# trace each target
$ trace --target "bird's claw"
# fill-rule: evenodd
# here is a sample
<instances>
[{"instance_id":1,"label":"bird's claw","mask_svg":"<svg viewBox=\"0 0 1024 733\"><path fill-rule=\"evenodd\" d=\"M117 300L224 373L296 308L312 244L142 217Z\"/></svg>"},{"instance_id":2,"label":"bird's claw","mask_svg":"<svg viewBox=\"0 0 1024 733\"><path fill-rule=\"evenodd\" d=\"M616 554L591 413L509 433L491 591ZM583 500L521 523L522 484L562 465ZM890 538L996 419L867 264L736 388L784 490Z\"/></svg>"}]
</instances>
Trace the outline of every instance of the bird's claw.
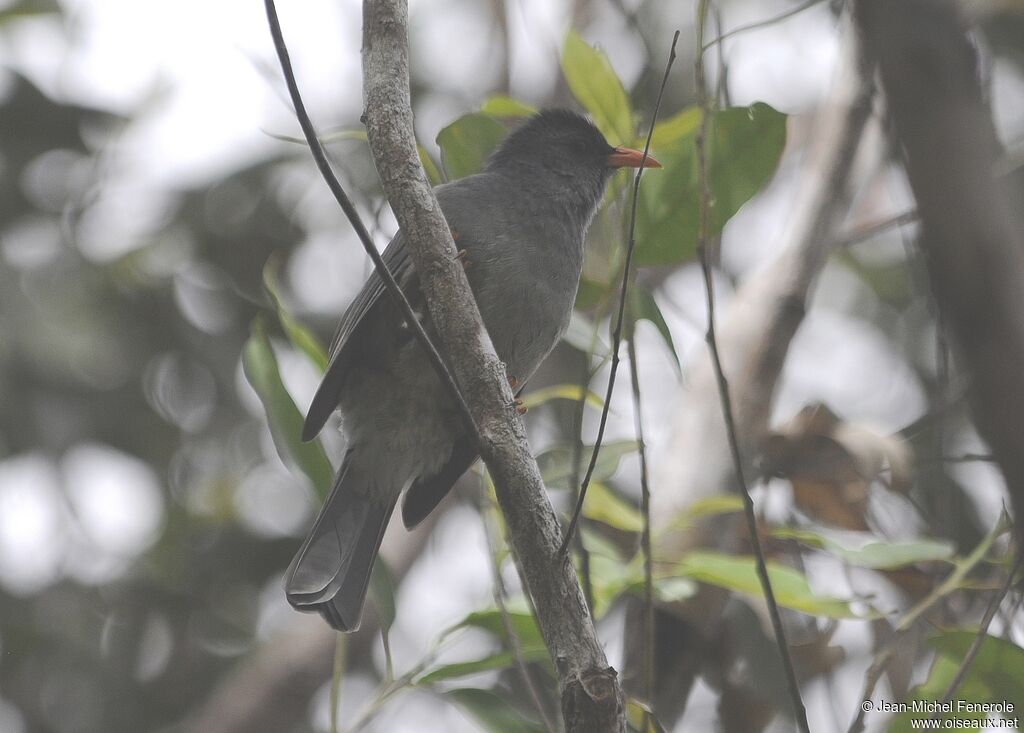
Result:
<instances>
[{"instance_id":1,"label":"bird's claw","mask_svg":"<svg viewBox=\"0 0 1024 733\"><path fill-rule=\"evenodd\" d=\"M468 252L464 249L460 249L457 253L456 258L460 263L464 270L469 268L470 263L468 256Z\"/></svg>"},{"instance_id":2,"label":"bird's claw","mask_svg":"<svg viewBox=\"0 0 1024 733\"><path fill-rule=\"evenodd\" d=\"M511 389L515 390L521 385L520 381L517 377L513 376L507 376L508 382Z\"/></svg>"},{"instance_id":3,"label":"bird's claw","mask_svg":"<svg viewBox=\"0 0 1024 733\"><path fill-rule=\"evenodd\" d=\"M523 415L527 413L529 408L525 406L522 399L516 398L513 403L515 407L518 414Z\"/></svg>"}]
</instances>

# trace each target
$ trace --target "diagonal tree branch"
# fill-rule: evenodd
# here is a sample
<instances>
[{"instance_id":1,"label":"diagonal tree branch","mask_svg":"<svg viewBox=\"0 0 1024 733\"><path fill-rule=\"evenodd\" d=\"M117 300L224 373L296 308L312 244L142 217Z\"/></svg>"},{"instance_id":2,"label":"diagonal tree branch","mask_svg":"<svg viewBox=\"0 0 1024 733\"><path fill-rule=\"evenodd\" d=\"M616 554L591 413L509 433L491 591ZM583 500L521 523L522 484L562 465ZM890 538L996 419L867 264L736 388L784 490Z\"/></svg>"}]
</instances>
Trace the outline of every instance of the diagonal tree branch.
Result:
<instances>
[{"instance_id":1,"label":"diagonal tree branch","mask_svg":"<svg viewBox=\"0 0 1024 733\"><path fill-rule=\"evenodd\" d=\"M434 324L479 430L479 451L495 482L498 500L508 525L510 541L521 561L528 589L537 607L539 626L554 663L561 691L566 731L625 731L623 699L615 670L609 667L569 557L559 554L560 528L526 439L502 365L485 330L446 223L418 159L410 100L407 31L408 10L406 0L363 0L363 70L365 105L364 117L371 149L383 186L407 241Z\"/></svg>"}]
</instances>

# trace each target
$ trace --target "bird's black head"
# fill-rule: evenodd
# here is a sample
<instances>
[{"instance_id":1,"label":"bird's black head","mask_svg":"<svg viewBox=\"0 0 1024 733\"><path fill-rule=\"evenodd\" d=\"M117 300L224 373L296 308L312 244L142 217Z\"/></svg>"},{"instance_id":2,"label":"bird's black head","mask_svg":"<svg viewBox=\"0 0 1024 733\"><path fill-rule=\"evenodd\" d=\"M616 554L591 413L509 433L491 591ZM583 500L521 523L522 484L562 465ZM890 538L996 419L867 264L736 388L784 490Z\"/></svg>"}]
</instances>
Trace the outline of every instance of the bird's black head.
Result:
<instances>
[{"instance_id":1,"label":"bird's black head","mask_svg":"<svg viewBox=\"0 0 1024 733\"><path fill-rule=\"evenodd\" d=\"M580 114L564 109L549 109L535 115L508 136L490 158L487 165L488 169L540 167L568 174L584 174L591 171L602 172L609 167L607 163L608 158L614 151L594 124Z\"/></svg>"},{"instance_id":2,"label":"bird's black head","mask_svg":"<svg viewBox=\"0 0 1024 733\"><path fill-rule=\"evenodd\" d=\"M640 167L643 156L638 151L610 145L592 122L578 113L563 109L548 109L536 114L509 135L487 161L486 170L516 177L524 185L547 192L553 189L563 191L565 196L576 200L578 205L590 210L599 203L605 185L615 169L623 167ZM649 156L643 161L644 167L660 167L656 160Z\"/></svg>"}]
</instances>

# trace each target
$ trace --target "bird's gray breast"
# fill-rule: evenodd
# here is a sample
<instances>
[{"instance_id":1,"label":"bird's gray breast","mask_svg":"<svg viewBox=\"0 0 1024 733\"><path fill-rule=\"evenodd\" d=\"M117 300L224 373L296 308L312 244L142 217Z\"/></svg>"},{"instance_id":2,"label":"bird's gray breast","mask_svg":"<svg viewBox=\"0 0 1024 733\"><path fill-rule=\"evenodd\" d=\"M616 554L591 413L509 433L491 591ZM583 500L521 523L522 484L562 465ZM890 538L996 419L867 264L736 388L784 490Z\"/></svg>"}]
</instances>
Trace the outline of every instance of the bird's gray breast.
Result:
<instances>
[{"instance_id":1,"label":"bird's gray breast","mask_svg":"<svg viewBox=\"0 0 1024 733\"><path fill-rule=\"evenodd\" d=\"M457 246L466 250L467 274L485 325L498 355L506 364L509 375L523 381L530 377L567 328L579 281L583 255L583 238L585 225L546 207L500 178L486 174L473 177L475 185L471 193L457 183L445 187L439 198L449 222L458 235Z\"/></svg>"},{"instance_id":2,"label":"bird's gray breast","mask_svg":"<svg viewBox=\"0 0 1024 733\"><path fill-rule=\"evenodd\" d=\"M530 377L567 328L578 285L581 263L580 245L573 241L543 241L519 238L497 248L496 261L480 274L470 272L471 282L476 280L476 297L484 322L498 355L506 364L509 375L523 381Z\"/></svg>"}]
</instances>

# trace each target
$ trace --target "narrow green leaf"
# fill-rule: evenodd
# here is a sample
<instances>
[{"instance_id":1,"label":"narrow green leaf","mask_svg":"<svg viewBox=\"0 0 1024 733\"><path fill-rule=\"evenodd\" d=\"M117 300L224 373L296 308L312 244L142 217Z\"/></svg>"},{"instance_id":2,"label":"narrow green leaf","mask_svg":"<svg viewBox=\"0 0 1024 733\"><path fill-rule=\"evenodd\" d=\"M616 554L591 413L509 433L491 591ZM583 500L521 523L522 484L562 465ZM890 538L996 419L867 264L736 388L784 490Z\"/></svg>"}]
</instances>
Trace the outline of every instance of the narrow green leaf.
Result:
<instances>
[{"instance_id":1,"label":"narrow green leaf","mask_svg":"<svg viewBox=\"0 0 1024 733\"><path fill-rule=\"evenodd\" d=\"M735 494L721 494L707 497L696 501L686 509L678 513L674 518L655 533L655 537L677 529L691 527L698 521L707 517L743 511L743 502L741 497Z\"/></svg>"},{"instance_id":2,"label":"narrow green leaf","mask_svg":"<svg viewBox=\"0 0 1024 733\"><path fill-rule=\"evenodd\" d=\"M643 733L667 733L666 730L656 718L653 713L648 704L631 697L627 697L626 704L626 717L631 729Z\"/></svg>"},{"instance_id":3,"label":"narrow green leaf","mask_svg":"<svg viewBox=\"0 0 1024 733\"><path fill-rule=\"evenodd\" d=\"M573 452L571 448L561 447L547 450L536 457L545 483L551 489L569 489L568 480L573 474ZM623 457L638 450L636 441L622 441L602 445L592 478L593 481L603 481L609 479L616 472ZM584 446L582 454L583 458L583 468L585 469L590 459L593 446Z\"/></svg>"},{"instance_id":4,"label":"narrow green leaf","mask_svg":"<svg viewBox=\"0 0 1024 733\"><path fill-rule=\"evenodd\" d=\"M685 138L693 138L699 130L702 114L701 109L695 105L684 109L675 115L656 124L651 139L651 149L660 150L672 145Z\"/></svg>"},{"instance_id":5,"label":"narrow green leaf","mask_svg":"<svg viewBox=\"0 0 1024 733\"><path fill-rule=\"evenodd\" d=\"M603 399L592 391L586 390L581 385L567 384L560 384L547 387L527 393L523 397L523 405L529 409L533 409L553 400L563 400L578 401L584 396L586 403L598 408L603 407Z\"/></svg>"},{"instance_id":6,"label":"narrow green leaf","mask_svg":"<svg viewBox=\"0 0 1024 733\"><path fill-rule=\"evenodd\" d=\"M432 185L437 186L444 182L444 179L439 168L425 147L418 144L417 146L420 160L429 181Z\"/></svg>"},{"instance_id":7,"label":"narrow green leaf","mask_svg":"<svg viewBox=\"0 0 1024 733\"><path fill-rule=\"evenodd\" d=\"M730 108L713 113L709 126L708 153L709 175L712 198L709 216L709 237L718 234L728 220L770 180L776 169L784 147L786 134L786 116L763 103L756 103L748 108ZM665 169L644 177L644 190L638 204L636 262L640 265L658 265L676 263L692 258L696 251L700 217L700 187L694 134L684 134L654 151Z\"/></svg>"},{"instance_id":8,"label":"narrow green leaf","mask_svg":"<svg viewBox=\"0 0 1024 733\"><path fill-rule=\"evenodd\" d=\"M478 659L441 665L431 669L415 680L414 684L421 685L427 685L489 671L500 670L512 667L516 662L512 652L502 651ZM520 647L521 659L526 662L538 662L548 659L548 651L542 644L541 646Z\"/></svg>"},{"instance_id":9,"label":"narrow green leaf","mask_svg":"<svg viewBox=\"0 0 1024 733\"><path fill-rule=\"evenodd\" d=\"M641 566L636 561L628 562L603 554L594 554L589 557L591 586L593 601L593 612L595 619L602 619L618 599L632 587L642 587L643 578Z\"/></svg>"},{"instance_id":10,"label":"narrow green leaf","mask_svg":"<svg viewBox=\"0 0 1024 733\"><path fill-rule=\"evenodd\" d=\"M637 554L629 562L625 562L615 554L593 552L590 558L590 568L594 605L594 616L599 619L603 617L617 600L626 593L642 597L645 583L642 555ZM656 566L653 580L655 598L664 603L673 603L693 596L697 591L697 583L692 579L675 574L673 570L665 570ZM591 543L587 542L588 549Z\"/></svg>"},{"instance_id":11,"label":"narrow green leaf","mask_svg":"<svg viewBox=\"0 0 1024 733\"><path fill-rule=\"evenodd\" d=\"M325 371L328 363L328 358L325 348L312 332L291 315L284 306L280 297L278 284L279 258L271 256L263 270L263 278L264 286L270 296L283 330L293 345L309 357L321 372Z\"/></svg>"},{"instance_id":12,"label":"narrow green leaf","mask_svg":"<svg viewBox=\"0 0 1024 733\"><path fill-rule=\"evenodd\" d=\"M676 350L671 332L653 295L645 286L635 281L629 291L631 302L631 315L634 321L646 320L653 324L666 344L672 356L677 375L681 376L682 372L680 359Z\"/></svg>"},{"instance_id":13,"label":"narrow green leaf","mask_svg":"<svg viewBox=\"0 0 1024 733\"><path fill-rule=\"evenodd\" d=\"M252 332L243 349L243 369L247 379L263 403L275 446L283 462L287 465L296 467L309 479L320 498L325 500L333 482L333 470L319 441L303 442L300 437L303 419L297 407L282 382L276 358L262 320L258 318L253 325Z\"/></svg>"},{"instance_id":14,"label":"narrow green leaf","mask_svg":"<svg viewBox=\"0 0 1024 733\"><path fill-rule=\"evenodd\" d=\"M538 110L533 106L506 95L493 95L486 100L482 106L480 112L486 115L499 118L518 117L526 117L535 114Z\"/></svg>"},{"instance_id":15,"label":"narrow green leaf","mask_svg":"<svg viewBox=\"0 0 1024 733\"><path fill-rule=\"evenodd\" d=\"M380 625L386 632L393 625L396 615L395 585L391 571L384 559L378 557L372 569L370 584L370 589L375 605L380 616Z\"/></svg>"},{"instance_id":16,"label":"narrow green leaf","mask_svg":"<svg viewBox=\"0 0 1024 733\"><path fill-rule=\"evenodd\" d=\"M489 632L499 639L507 642L505 621L499 608L494 608L470 613L461 621L446 632L444 636L460 628L476 628ZM530 612L509 609L507 613L509 623L523 648L543 646L543 639L540 633L536 620Z\"/></svg>"},{"instance_id":17,"label":"narrow green leaf","mask_svg":"<svg viewBox=\"0 0 1024 733\"><path fill-rule=\"evenodd\" d=\"M634 128L630 103L621 81L612 67L606 55L590 46L574 31L570 31L565 42L562 58L562 69L568 84L575 97L589 113L610 144L616 145L634 140Z\"/></svg>"},{"instance_id":18,"label":"narrow green leaf","mask_svg":"<svg viewBox=\"0 0 1024 733\"><path fill-rule=\"evenodd\" d=\"M474 688L460 688L444 692L443 696L469 714L486 731L496 733L542 733L543 729L539 723L525 715L513 706L503 697L489 690Z\"/></svg>"},{"instance_id":19,"label":"narrow green leaf","mask_svg":"<svg viewBox=\"0 0 1024 733\"><path fill-rule=\"evenodd\" d=\"M479 172L482 168L486 159L504 138L507 132L504 126L491 117L479 112L462 116L439 132L437 142L441 150L441 158L448 180L455 180Z\"/></svg>"},{"instance_id":20,"label":"narrow green leaf","mask_svg":"<svg viewBox=\"0 0 1024 733\"><path fill-rule=\"evenodd\" d=\"M675 566L678 573L689 578L758 598L764 597L753 557L728 555L706 551L689 552ZM813 615L839 619L848 618L864 618L852 611L848 602L838 598L819 596L813 593L804 574L793 568L769 561L767 570L778 605Z\"/></svg>"},{"instance_id":21,"label":"narrow green leaf","mask_svg":"<svg viewBox=\"0 0 1024 733\"><path fill-rule=\"evenodd\" d=\"M575 309L589 309L605 299L609 296L611 290L611 286L608 282L603 282L589 278L585 272L580 281L577 293L575 304Z\"/></svg>"},{"instance_id":22,"label":"narrow green leaf","mask_svg":"<svg viewBox=\"0 0 1024 733\"><path fill-rule=\"evenodd\" d=\"M588 488L583 508L583 515L589 519L600 522L614 528L624 531L638 533L642 528L642 517L635 507L624 500L605 484L599 481L592 481Z\"/></svg>"},{"instance_id":23,"label":"narrow green leaf","mask_svg":"<svg viewBox=\"0 0 1024 733\"><path fill-rule=\"evenodd\" d=\"M907 542L886 542L869 533L844 532L840 534L823 528L775 528L771 534L784 539L793 539L809 546L824 550L853 565L875 569L892 569L920 562L950 560L954 554L954 547L948 541L922 540Z\"/></svg>"}]
</instances>

